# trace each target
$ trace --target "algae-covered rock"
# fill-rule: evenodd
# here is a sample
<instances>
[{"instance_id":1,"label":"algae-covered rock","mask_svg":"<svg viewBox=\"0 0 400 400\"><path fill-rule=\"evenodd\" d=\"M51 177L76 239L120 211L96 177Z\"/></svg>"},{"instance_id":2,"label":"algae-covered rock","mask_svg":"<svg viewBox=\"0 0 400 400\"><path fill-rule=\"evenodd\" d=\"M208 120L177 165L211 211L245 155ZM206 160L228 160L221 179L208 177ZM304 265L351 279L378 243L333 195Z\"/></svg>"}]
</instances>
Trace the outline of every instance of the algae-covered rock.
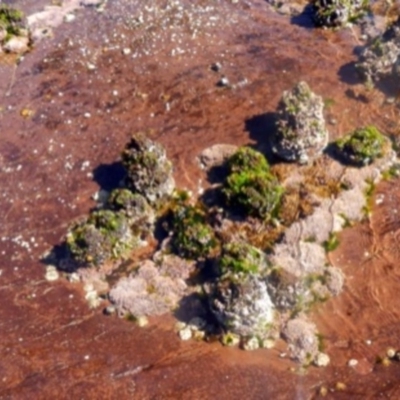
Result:
<instances>
[{"instance_id":1,"label":"algae-covered rock","mask_svg":"<svg viewBox=\"0 0 400 400\"><path fill-rule=\"evenodd\" d=\"M359 61L356 65L358 70L368 85L372 85L383 78L388 78L399 79L400 73L400 20L398 20L386 30L380 35L371 39L363 49L359 57Z\"/></svg>"},{"instance_id":2,"label":"algae-covered rock","mask_svg":"<svg viewBox=\"0 0 400 400\"><path fill-rule=\"evenodd\" d=\"M290 91L285 91L280 102L278 107L277 126L277 130L276 134L273 138L273 146L272 150L280 157L288 161L296 161L302 163L306 163L321 154L328 142L328 133L325 126L325 122L323 114L323 109L324 105L322 97L313 93L305 82L300 82Z\"/></svg>"},{"instance_id":3,"label":"algae-covered rock","mask_svg":"<svg viewBox=\"0 0 400 400\"><path fill-rule=\"evenodd\" d=\"M4 51L19 54L23 54L29 50L30 40L29 33L23 22L24 16L22 12L7 5L0 5L0 43Z\"/></svg>"},{"instance_id":4,"label":"algae-covered rock","mask_svg":"<svg viewBox=\"0 0 400 400\"><path fill-rule=\"evenodd\" d=\"M263 155L255 150L247 147L242 147L228 160L228 165L229 173L224 183L223 191L228 205L236 208L248 215L266 219L273 217L279 206L283 194L283 190L275 176L271 174L268 163Z\"/></svg>"},{"instance_id":5,"label":"algae-covered rock","mask_svg":"<svg viewBox=\"0 0 400 400\"><path fill-rule=\"evenodd\" d=\"M388 146L388 142L375 126L369 126L364 128L358 129L352 133L336 141L335 145L339 154L344 160L344 161L357 166L364 166L373 162L374 160L383 156L385 149L385 145Z\"/></svg>"},{"instance_id":6,"label":"algae-covered rock","mask_svg":"<svg viewBox=\"0 0 400 400\"><path fill-rule=\"evenodd\" d=\"M232 333L244 336L256 336L262 338L266 337L274 320L274 307L268 293L266 284L261 278L261 274L265 272L268 267L265 255L262 251L245 243L231 243L225 245L218 263L219 269L222 274L219 279L207 288L211 310L221 325Z\"/></svg>"},{"instance_id":7,"label":"algae-covered rock","mask_svg":"<svg viewBox=\"0 0 400 400\"><path fill-rule=\"evenodd\" d=\"M79 223L72 228L67 235L66 242L73 258L78 262L85 265L94 265L98 266L108 261L123 258L133 249L141 245L141 233L137 232L133 233L129 220L123 212L114 212L110 210L101 210L92 212L86 221Z\"/></svg>"},{"instance_id":8,"label":"algae-covered rock","mask_svg":"<svg viewBox=\"0 0 400 400\"><path fill-rule=\"evenodd\" d=\"M368 0L315 0L313 3L314 18L316 25L327 27L339 27L344 26L350 23L353 23L365 15L368 10L369 2Z\"/></svg>"},{"instance_id":9,"label":"algae-covered rock","mask_svg":"<svg viewBox=\"0 0 400 400\"><path fill-rule=\"evenodd\" d=\"M143 227L147 224L149 227L153 225L155 221L155 213L152 207L150 206L145 197L139 194L123 188L121 189L114 189L111 193L107 201L106 207L107 207L115 211L121 211L128 217L131 225L138 224Z\"/></svg>"},{"instance_id":10,"label":"algae-covered rock","mask_svg":"<svg viewBox=\"0 0 400 400\"><path fill-rule=\"evenodd\" d=\"M165 149L159 144L154 142L141 133L138 134L133 135L130 141L122 152L122 162L127 171L126 186L133 191L143 195L151 204L155 204L161 200L171 195L175 187L175 184L172 173L172 163L167 159Z\"/></svg>"},{"instance_id":11,"label":"algae-covered rock","mask_svg":"<svg viewBox=\"0 0 400 400\"><path fill-rule=\"evenodd\" d=\"M206 258L215 247L217 246L218 242L213 230L207 221L207 217L205 211L198 207L186 204L181 204L176 206L173 212L171 228L172 234L171 244L174 252L179 255L185 258L195 259L200 258Z\"/></svg>"}]
</instances>

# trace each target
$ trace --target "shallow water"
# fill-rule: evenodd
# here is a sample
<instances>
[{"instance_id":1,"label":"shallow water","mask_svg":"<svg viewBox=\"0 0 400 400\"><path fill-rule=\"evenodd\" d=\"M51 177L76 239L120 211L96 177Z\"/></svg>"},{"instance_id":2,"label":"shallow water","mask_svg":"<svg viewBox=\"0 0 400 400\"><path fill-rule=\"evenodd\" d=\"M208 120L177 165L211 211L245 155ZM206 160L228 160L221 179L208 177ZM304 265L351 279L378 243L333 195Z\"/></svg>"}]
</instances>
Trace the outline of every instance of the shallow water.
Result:
<instances>
[{"instance_id":1,"label":"shallow water","mask_svg":"<svg viewBox=\"0 0 400 400\"><path fill-rule=\"evenodd\" d=\"M395 104L386 104L384 95L377 90L367 91L359 81L351 63L357 59L352 50L358 45L357 32L349 29L333 32L312 29L273 12L265 1L255 0L233 4L229 1L170 2L157 0L132 2L121 0L110 2L102 14L90 8L77 11L75 21L63 24L51 38L38 44L16 69L11 65L0 65L1 112L0 117L0 160L2 189L0 203L2 212L0 285L3 301L0 310L0 363L1 377L0 398L111 398L165 399L208 398L218 392L223 399L247 398L304 399L316 397L320 386L334 388L338 381L346 383L344 391L329 392L327 398L391 398L398 398L399 365L394 363L388 367L375 364L376 355L384 355L387 347L397 345L399 312L395 301L398 289L396 239L387 235L398 230L398 219L384 220L396 207L397 181L381 184L377 192L385 194L384 203L374 207L371 222L342 232L340 246L330 257L332 263L342 267L348 277L345 292L338 298L316 309L314 313L333 363L325 369L309 368L305 375L292 373L293 362L279 356L286 347L280 342L277 349L245 353L236 349L223 348L217 343L180 342L173 330L171 317L157 318L149 328L141 329L125 321L103 316L100 310L90 311L85 303L81 286L61 280L50 284L43 279L44 269L39 259L43 251L59 243L71 220L88 212L95 203L89 198L101 186L109 187L118 180L118 155L131 133L143 130L163 144L174 165L177 184L195 191L208 183L195 158L202 150L216 143L244 144L255 143L262 148L271 131L271 116L283 91L302 79L331 104L326 112L331 138L339 137L358 126L373 123L389 134L396 134L398 111ZM226 76L233 88L216 87L222 76ZM35 12L33 2L12 2ZM35 112L30 119L20 116L23 108ZM347 367L350 358L360 359L357 368ZM221 62L221 72L213 72L209 66Z\"/></svg>"}]
</instances>

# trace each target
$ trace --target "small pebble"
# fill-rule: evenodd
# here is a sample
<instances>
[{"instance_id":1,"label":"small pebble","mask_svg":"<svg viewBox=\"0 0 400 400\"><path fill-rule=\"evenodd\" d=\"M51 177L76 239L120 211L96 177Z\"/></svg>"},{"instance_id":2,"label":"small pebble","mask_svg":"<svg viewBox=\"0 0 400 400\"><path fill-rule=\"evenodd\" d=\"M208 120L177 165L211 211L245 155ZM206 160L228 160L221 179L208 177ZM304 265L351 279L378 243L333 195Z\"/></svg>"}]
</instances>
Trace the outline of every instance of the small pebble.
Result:
<instances>
[{"instance_id":1,"label":"small pebble","mask_svg":"<svg viewBox=\"0 0 400 400\"><path fill-rule=\"evenodd\" d=\"M259 342L257 338L255 337L253 337L247 340L243 343L243 349L247 351L251 351L255 350L259 348Z\"/></svg>"},{"instance_id":2,"label":"small pebble","mask_svg":"<svg viewBox=\"0 0 400 400\"><path fill-rule=\"evenodd\" d=\"M396 350L393 348L388 348L386 352L387 357L391 358L391 359L395 357L396 355Z\"/></svg>"},{"instance_id":3,"label":"small pebble","mask_svg":"<svg viewBox=\"0 0 400 400\"><path fill-rule=\"evenodd\" d=\"M211 68L212 71L216 72L220 71L222 67L221 63L217 62L216 62L212 64L210 68Z\"/></svg>"},{"instance_id":4,"label":"small pebble","mask_svg":"<svg viewBox=\"0 0 400 400\"><path fill-rule=\"evenodd\" d=\"M179 335L180 339L186 341L191 339L192 337L192 330L188 327L185 328L179 331Z\"/></svg>"},{"instance_id":5,"label":"small pebble","mask_svg":"<svg viewBox=\"0 0 400 400\"><path fill-rule=\"evenodd\" d=\"M140 316L136 318L136 323L139 327L143 327L147 326L149 322L147 317L145 316Z\"/></svg>"},{"instance_id":6,"label":"small pebble","mask_svg":"<svg viewBox=\"0 0 400 400\"><path fill-rule=\"evenodd\" d=\"M217 82L217 86L222 87L227 87L229 85L229 81L227 77L223 77Z\"/></svg>"},{"instance_id":7,"label":"small pebble","mask_svg":"<svg viewBox=\"0 0 400 400\"><path fill-rule=\"evenodd\" d=\"M328 366L330 362L330 357L326 354L321 352L319 353L318 353L314 361L314 364L318 367L324 367Z\"/></svg>"},{"instance_id":8,"label":"small pebble","mask_svg":"<svg viewBox=\"0 0 400 400\"><path fill-rule=\"evenodd\" d=\"M350 367L354 367L358 365L358 360L354 359L350 359L348 362L348 366Z\"/></svg>"},{"instance_id":9,"label":"small pebble","mask_svg":"<svg viewBox=\"0 0 400 400\"><path fill-rule=\"evenodd\" d=\"M46 268L46 270L45 279L48 281L54 281L58 279L59 277L59 273L56 268L55 266L51 266L51 265Z\"/></svg>"}]
</instances>

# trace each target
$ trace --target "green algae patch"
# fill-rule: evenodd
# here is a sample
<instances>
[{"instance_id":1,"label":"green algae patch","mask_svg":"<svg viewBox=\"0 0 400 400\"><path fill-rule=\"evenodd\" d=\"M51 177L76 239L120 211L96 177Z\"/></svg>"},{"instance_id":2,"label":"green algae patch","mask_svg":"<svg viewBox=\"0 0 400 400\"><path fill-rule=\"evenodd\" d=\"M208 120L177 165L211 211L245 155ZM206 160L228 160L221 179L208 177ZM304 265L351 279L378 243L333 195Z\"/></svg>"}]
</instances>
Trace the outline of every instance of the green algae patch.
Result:
<instances>
[{"instance_id":1,"label":"green algae patch","mask_svg":"<svg viewBox=\"0 0 400 400\"><path fill-rule=\"evenodd\" d=\"M20 26L23 19L24 15L21 11L10 7L6 5L0 5L0 29L6 31L6 36L4 40L6 41L13 36L17 36L20 35Z\"/></svg>"},{"instance_id":2,"label":"green algae patch","mask_svg":"<svg viewBox=\"0 0 400 400\"><path fill-rule=\"evenodd\" d=\"M99 266L107 261L124 257L131 250L139 245L139 238L133 235L130 226L128 218L121 212L114 212L110 210L99 210L91 213L87 220L74 226L67 235L66 243L71 253L75 260L82 264Z\"/></svg>"},{"instance_id":3,"label":"green algae patch","mask_svg":"<svg viewBox=\"0 0 400 400\"><path fill-rule=\"evenodd\" d=\"M270 171L269 166L264 156L260 153L253 149L244 147L238 150L228 161L228 165L229 173L224 183L223 192L228 206L236 208L241 212L249 216L253 216L264 219L269 219L275 216L278 210L284 190L279 184L278 180Z\"/></svg>"},{"instance_id":4,"label":"green algae patch","mask_svg":"<svg viewBox=\"0 0 400 400\"><path fill-rule=\"evenodd\" d=\"M173 233L171 243L173 251L179 256L190 259L206 258L218 247L218 241L212 228L207 221L207 213L199 206L195 206L187 204L179 204L174 208L172 218L171 229Z\"/></svg>"},{"instance_id":5,"label":"green algae patch","mask_svg":"<svg viewBox=\"0 0 400 400\"><path fill-rule=\"evenodd\" d=\"M384 136L379 131L375 126L367 126L367 127L355 130L354 132L336 141L335 145L340 156L347 162L356 166L364 166L370 164L378 158L382 157L384 155L386 140Z\"/></svg>"},{"instance_id":6,"label":"green algae patch","mask_svg":"<svg viewBox=\"0 0 400 400\"><path fill-rule=\"evenodd\" d=\"M224 244L221 256L219 260L219 264L222 275L231 274L237 275L258 274L265 271L268 266L264 252L246 243L238 242Z\"/></svg>"}]
</instances>

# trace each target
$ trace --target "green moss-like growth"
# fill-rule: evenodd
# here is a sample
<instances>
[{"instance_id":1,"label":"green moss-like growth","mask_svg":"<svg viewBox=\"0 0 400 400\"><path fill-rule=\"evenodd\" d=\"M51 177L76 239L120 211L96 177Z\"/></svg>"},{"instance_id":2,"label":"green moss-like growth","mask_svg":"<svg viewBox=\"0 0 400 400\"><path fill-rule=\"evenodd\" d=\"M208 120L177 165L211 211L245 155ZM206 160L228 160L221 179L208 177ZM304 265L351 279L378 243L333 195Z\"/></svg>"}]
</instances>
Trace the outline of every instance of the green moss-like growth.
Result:
<instances>
[{"instance_id":1,"label":"green moss-like growth","mask_svg":"<svg viewBox=\"0 0 400 400\"><path fill-rule=\"evenodd\" d=\"M357 130L341 139L337 140L335 144L340 155L349 163L358 166L362 166L370 164L376 159L383 156L384 152L384 147L386 140L376 127L372 126L368 126Z\"/></svg>"},{"instance_id":2,"label":"green moss-like growth","mask_svg":"<svg viewBox=\"0 0 400 400\"><path fill-rule=\"evenodd\" d=\"M335 250L339 245L340 244L339 239L336 233L335 232L332 232L329 234L329 238L325 241L324 241L323 245L327 253Z\"/></svg>"},{"instance_id":3,"label":"green moss-like growth","mask_svg":"<svg viewBox=\"0 0 400 400\"><path fill-rule=\"evenodd\" d=\"M219 262L220 273L223 275L234 275L245 276L249 274L258 274L266 271L268 265L265 253L255 247L243 242L231 242L231 243L224 244Z\"/></svg>"},{"instance_id":4,"label":"green moss-like growth","mask_svg":"<svg viewBox=\"0 0 400 400\"><path fill-rule=\"evenodd\" d=\"M172 230L173 234L171 243L174 251L180 256L191 259L204 258L208 257L212 251L212 250L216 248L218 243L213 230L207 222L207 217L205 212L200 207L184 204L179 204L174 207L172 221Z\"/></svg>"},{"instance_id":5,"label":"green moss-like growth","mask_svg":"<svg viewBox=\"0 0 400 400\"><path fill-rule=\"evenodd\" d=\"M107 261L122 258L126 255L128 251L138 245L139 238L133 236L130 227L128 220L124 213L107 210L102 210L91 213L87 220L74 226L67 235L66 243L74 259L80 263L86 265L94 265L98 266Z\"/></svg>"},{"instance_id":6,"label":"green moss-like growth","mask_svg":"<svg viewBox=\"0 0 400 400\"><path fill-rule=\"evenodd\" d=\"M228 164L229 174L224 183L223 191L228 205L236 208L248 215L266 219L270 218L277 210L281 200L283 192L283 188L279 185L278 181L270 171L269 166L264 156L260 153L250 148L243 147L228 160Z\"/></svg>"},{"instance_id":7,"label":"green moss-like growth","mask_svg":"<svg viewBox=\"0 0 400 400\"><path fill-rule=\"evenodd\" d=\"M6 5L0 5L0 28L5 29L8 35L19 35L20 25L22 21L24 14L19 10L10 7Z\"/></svg>"},{"instance_id":8,"label":"green moss-like growth","mask_svg":"<svg viewBox=\"0 0 400 400\"><path fill-rule=\"evenodd\" d=\"M242 147L229 158L228 163L228 168L230 173L237 173L245 171L251 171L255 173L264 173L269 172L269 166L267 161L265 157L259 152L249 147Z\"/></svg>"}]
</instances>

